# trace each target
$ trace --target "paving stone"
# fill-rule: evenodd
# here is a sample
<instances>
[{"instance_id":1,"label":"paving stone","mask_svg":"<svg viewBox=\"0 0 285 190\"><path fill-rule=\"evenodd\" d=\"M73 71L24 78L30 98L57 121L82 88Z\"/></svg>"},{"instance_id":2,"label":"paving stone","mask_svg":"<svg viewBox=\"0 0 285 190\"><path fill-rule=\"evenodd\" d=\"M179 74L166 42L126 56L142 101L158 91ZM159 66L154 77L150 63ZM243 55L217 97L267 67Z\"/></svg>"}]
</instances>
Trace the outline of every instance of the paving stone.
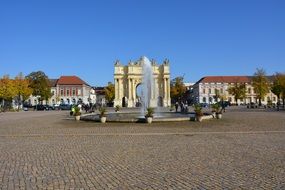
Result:
<instances>
[{"instance_id":1,"label":"paving stone","mask_svg":"<svg viewBox=\"0 0 285 190\"><path fill-rule=\"evenodd\" d=\"M150 125L138 124L123 124L107 123L103 125L99 123L78 122L68 119L68 112L53 111L49 112L0 113L0 189L285 189L285 116L284 112L249 110L241 108L231 108L225 113L222 120L211 120L200 123L196 122L160 123Z\"/></svg>"}]
</instances>

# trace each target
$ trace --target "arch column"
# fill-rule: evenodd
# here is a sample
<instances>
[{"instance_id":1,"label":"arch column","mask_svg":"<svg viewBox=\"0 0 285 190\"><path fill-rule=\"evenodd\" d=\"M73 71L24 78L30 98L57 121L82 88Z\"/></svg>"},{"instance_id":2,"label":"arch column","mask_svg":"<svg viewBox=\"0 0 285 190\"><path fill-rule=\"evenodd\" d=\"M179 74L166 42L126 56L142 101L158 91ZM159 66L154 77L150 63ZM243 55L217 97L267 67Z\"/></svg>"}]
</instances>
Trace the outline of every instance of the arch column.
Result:
<instances>
[{"instance_id":1,"label":"arch column","mask_svg":"<svg viewBox=\"0 0 285 190\"><path fill-rule=\"evenodd\" d=\"M136 98L136 88L135 81L133 78L132 83L133 91L132 89L133 96L133 102L135 102Z\"/></svg>"},{"instance_id":2,"label":"arch column","mask_svg":"<svg viewBox=\"0 0 285 190\"><path fill-rule=\"evenodd\" d=\"M168 98L167 101L167 106L171 106L171 102L170 91L170 78L167 78L167 84L168 88L167 93Z\"/></svg>"},{"instance_id":3,"label":"arch column","mask_svg":"<svg viewBox=\"0 0 285 190\"><path fill-rule=\"evenodd\" d=\"M132 78L128 78L128 107L134 107L133 102L134 102L133 89L133 79Z\"/></svg>"},{"instance_id":4,"label":"arch column","mask_svg":"<svg viewBox=\"0 0 285 190\"><path fill-rule=\"evenodd\" d=\"M119 105L121 106L120 90L120 83L119 85L120 79L119 78L115 78L114 80L115 88L115 95L114 106Z\"/></svg>"},{"instance_id":5,"label":"arch column","mask_svg":"<svg viewBox=\"0 0 285 190\"><path fill-rule=\"evenodd\" d=\"M128 99L131 99L132 98L131 93L131 82L129 78L128 81L128 89L127 87L128 91L127 95L128 93Z\"/></svg>"}]
</instances>

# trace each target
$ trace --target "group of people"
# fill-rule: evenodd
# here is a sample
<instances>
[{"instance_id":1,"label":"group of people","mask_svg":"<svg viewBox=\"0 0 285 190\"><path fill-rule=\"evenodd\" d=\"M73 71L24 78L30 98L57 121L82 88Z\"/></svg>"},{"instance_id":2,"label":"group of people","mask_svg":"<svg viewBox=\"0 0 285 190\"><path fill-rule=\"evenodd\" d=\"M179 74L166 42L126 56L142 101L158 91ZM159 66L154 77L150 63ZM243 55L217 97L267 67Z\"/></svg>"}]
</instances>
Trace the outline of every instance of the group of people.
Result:
<instances>
[{"instance_id":1,"label":"group of people","mask_svg":"<svg viewBox=\"0 0 285 190\"><path fill-rule=\"evenodd\" d=\"M180 108L180 112L183 113L188 113L188 106L187 102L179 102L181 103L176 102L175 105L175 109L177 113L178 111L179 106Z\"/></svg>"},{"instance_id":2,"label":"group of people","mask_svg":"<svg viewBox=\"0 0 285 190\"><path fill-rule=\"evenodd\" d=\"M76 105L80 110L82 112L84 109L85 111L85 113L89 113L96 112L94 111L101 107L101 105L96 103L97 104L93 104L91 103L87 104L81 103L83 104L73 105L72 105L70 113L70 115L74 115L73 114L75 110Z\"/></svg>"}]
</instances>

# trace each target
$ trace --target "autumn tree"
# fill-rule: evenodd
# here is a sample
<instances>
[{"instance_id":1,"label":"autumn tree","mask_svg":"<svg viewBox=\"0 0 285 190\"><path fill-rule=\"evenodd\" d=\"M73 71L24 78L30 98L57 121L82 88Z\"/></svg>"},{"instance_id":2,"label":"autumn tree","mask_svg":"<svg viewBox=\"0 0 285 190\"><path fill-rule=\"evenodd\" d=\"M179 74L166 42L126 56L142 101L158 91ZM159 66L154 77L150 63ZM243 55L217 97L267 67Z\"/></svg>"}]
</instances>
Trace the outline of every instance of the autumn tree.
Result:
<instances>
[{"instance_id":1,"label":"autumn tree","mask_svg":"<svg viewBox=\"0 0 285 190\"><path fill-rule=\"evenodd\" d=\"M241 100L244 99L246 96L246 85L242 83L242 84L236 82L234 85L234 86L229 87L228 91L229 93L230 94L234 96L235 100L236 104L239 98Z\"/></svg>"},{"instance_id":2,"label":"autumn tree","mask_svg":"<svg viewBox=\"0 0 285 190\"><path fill-rule=\"evenodd\" d=\"M17 98L18 106L18 110L20 106L19 107L20 102L22 105L24 101L27 100L32 93L32 89L29 86L29 80L25 78L23 74L21 73L19 73L15 78L14 82L15 92Z\"/></svg>"},{"instance_id":3,"label":"autumn tree","mask_svg":"<svg viewBox=\"0 0 285 190\"><path fill-rule=\"evenodd\" d=\"M214 98L217 103L219 99L222 99L222 96L219 90L217 89L215 89L215 93Z\"/></svg>"},{"instance_id":4,"label":"autumn tree","mask_svg":"<svg viewBox=\"0 0 285 190\"><path fill-rule=\"evenodd\" d=\"M108 102L108 103L112 103L114 101L115 97L115 88L114 84L110 82L109 84L108 82L108 86L104 88L105 93L105 97Z\"/></svg>"},{"instance_id":5,"label":"autumn tree","mask_svg":"<svg viewBox=\"0 0 285 190\"><path fill-rule=\"evenodd\" d=\"M280 98L282 98L283 104L284 106L285 100L284 102L285 96L285 74L280 73L276 73L273 77L273 84L271 88L271 91L277 96L278 100L277 100L279 105L280 101Z\"/></svg>"},{"instance_id":6,"label":"autumn tree","mask_svg":"<svg viewBox=\"0 0 285 190\"><path fill-rule=\"evenodd\" d=\"M270 87L268 80L266 76L266 73L264 69L257 69L257 70L254 74L254 76L252 80L252 84L259 100L259 106L261 106L261 101L266 95L269 91Z\"/></svg>"},{"instance_id":7,"label":"autumn tree","mask_svg":"<svg viewBox=\"0 0 285 190\"><path fill-rule=\"evenodd\" d=\"M14 82L12 79L11 80L7 74L6 76L2 76L4 77L0 79L0 98L2 101L2 106L4 106L4 110L6 110L9 105L11 104L12 100L16 95L15 87Z\"/></svg>"},{"instance_id":8,"label":"autumn tree","mask_svg":"<svg viewBox=\"0 0 285 190\"><path fill-rule=\"evenodd\" d=\"M176 101L182 100L183 96L185 95L186 89L186 88L183 81L184 80L183 77L177 77L173 79L170 84L170 92L171 98L173 102L178 102Z\"/></svg>"},{"instance_id":9,"label":"autumn tree","mask_svg":"<svg viewBox=\"0 0 285 190\"><path fill-rule=\"evenodd\" d=\"M51 89L47 75L45 75L45 73L41 71L36 71L38 72L33 72L26 76L26 79L30 80L29 81L29 86L32 90L32 95L38 97L40 101L44 100L48 100L52 95L51 93Z\"/></svg>"}]
</instances>

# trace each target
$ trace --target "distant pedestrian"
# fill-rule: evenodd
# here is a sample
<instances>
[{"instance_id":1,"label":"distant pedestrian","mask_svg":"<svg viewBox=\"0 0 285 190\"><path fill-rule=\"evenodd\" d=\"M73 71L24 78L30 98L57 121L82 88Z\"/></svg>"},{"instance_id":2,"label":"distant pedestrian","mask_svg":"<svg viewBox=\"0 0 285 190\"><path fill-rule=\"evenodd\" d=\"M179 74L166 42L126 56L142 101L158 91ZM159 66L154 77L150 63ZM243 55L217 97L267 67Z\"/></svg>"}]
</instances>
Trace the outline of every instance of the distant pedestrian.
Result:
<instances>
[{"instance_id":1,"label":"distant pedestrian","mask_svg":"<svg viewBox=\"0 0 285 190\"><path fill-rule=\"evenodd\" d=\"M181 102L180 107L181 110L180 110L182 114L184 111L184 104L185 103Z\"/></svg>"},{"instance_id":2,"label":"distant pedestrian","mask_svg":"<svg viewBox=\"0 0 285 190\"><path fill-rule=\"evenodd\" d=\"M184 104L184 113L186 113L187 115L188 111L188 105L186 104Z\"/></svg>"},{"instance_id":3,"label":"distant pedestrian","mask_svg":"<svg viewBox=\"0 0 285 190\"><path fill-rule=\"evenodd\" d=\"M179 111L178 110L178 106L179 106L178 102L175 102L175 112Z\"/></svg>"},{"instance_id":4,"label":"distant pedestrian","mask_svg":"<svg viewBox=\"0 0 285 190\"><path fill-rule=\"evenodd\" d=\"M72 116L75 111L75 107L76 106L72 105L70 113L70 116Z\"/></svg>"},{"instance_id":5,"label":"distant pedestrian","mask_svg":"<svg viewBox=\"0 0 285 190\"><path fill-rule=\"evenodd\" d=\"M222 111L225 112L226 111L225 108L226 107L224 102L222 102Z\"/></svg>"},{"instance_id":6,"label":"distant pedestrian","mask_svg":"<svg viewBox=\"0 0 285 190\"><path fill-rule=\"evenodd\" d=\"M177 113L178 111L178 107L179 105L177 101L175 104L175 109Z\"/></svg>"}]
</instances>

